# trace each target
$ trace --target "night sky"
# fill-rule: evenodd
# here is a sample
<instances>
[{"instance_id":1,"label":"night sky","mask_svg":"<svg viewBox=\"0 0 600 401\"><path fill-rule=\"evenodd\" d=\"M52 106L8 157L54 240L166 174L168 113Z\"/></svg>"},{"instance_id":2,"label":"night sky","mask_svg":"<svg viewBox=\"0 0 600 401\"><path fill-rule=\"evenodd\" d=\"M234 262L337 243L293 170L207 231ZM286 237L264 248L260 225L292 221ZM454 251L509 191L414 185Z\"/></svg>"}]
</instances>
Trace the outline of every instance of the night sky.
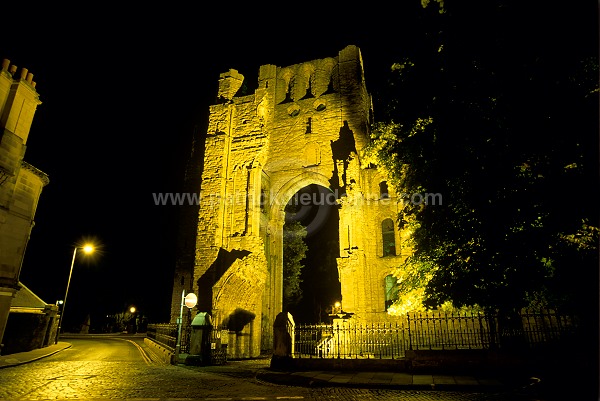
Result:
<instances>
[{"instance_id":1,"label":"night sky","mask_svg":"<svg viewBox=\"0 0 600 401\"><path fill-rule=\"evenodd\" d=\"M133 305L156 322L169 321L178 211L177 206L156 206L152 193L181 191L185 165L196 126L201 134L207 123L208 107L215 101L219 74L234 68L244 75L248 86L256 86L260 64L284 66L325 57L335 57L341 49L350 44L361 46L368 76L370 65L375 62L377 45L382 36L369 34L366 26L346 31L299 28L286 33L259 28L268 21L243 20L220 26L209 15L189 17L177 24L157 10L138 18L133 11L128 15L99 10L82 18L59 17L50 22L41 13L3 25L3 33L11 32L11 40L2 39L0 57L32 72L42 104L38 106L30 133L24 160L49 175L50 184L42 191L21 273L21 281L46 302L51 304L64 297L74 245L88 239L101 246L95 256L77 256L68 296L65 323L91 313L120 313Z\"/></svg>"},{"instance_id":2,"label":"night sky","mask_svg":"<svg viewBox=\"0 0 600 401\"><path fill-rule=\"evenodd\" d=\"M262 14L262 10L232 10L236 17L197 11L156 9L130 10L105 8L80 10L53 5L53 10L17 10L3 17L0 58L33 72L42 104L37 109L31 129L24 160L49 175L50 184L42 191L21 273L21 281L49 304L64 296L74 244L89 239L101 246L93 258L77 257L65 317L66 322L85 313L119 313L134 305L154 322L168 322L175 260L175 238L177 234L177 206L155 206L152 193L181 191L185 165L196 126L200 136L207 123L208 108L215 100L219 74L233 67L246 77L247 86L255 87L260 64L284 66L320 58L335 57L347 44L361 47L368 91L375 92L397 54L404 46L418 47L421 36L415 28L422 24L423 10L418 0L409 0L391 9L361 10L345 15L314 10L281 11L281 15Z\"/></svg>"}]
</instances>

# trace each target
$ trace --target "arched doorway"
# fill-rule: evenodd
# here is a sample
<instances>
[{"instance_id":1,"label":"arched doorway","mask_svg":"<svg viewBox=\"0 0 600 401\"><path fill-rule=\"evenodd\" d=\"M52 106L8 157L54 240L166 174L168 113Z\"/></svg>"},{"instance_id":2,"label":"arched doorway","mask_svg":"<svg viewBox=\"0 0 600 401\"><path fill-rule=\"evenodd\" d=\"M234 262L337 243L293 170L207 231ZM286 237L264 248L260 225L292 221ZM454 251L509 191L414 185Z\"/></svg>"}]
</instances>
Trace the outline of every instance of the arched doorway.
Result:
<instances>
[{"instance_id":1,"label":"arched doorway","mask_svg":"<svg viewBox=\"0 0 600 401\"><path fill-rule=\"evenodd\" d=\"M311 184L302 188L291 197L285 208L285 221L283 229L283 310L291 313L297 323L320 323L328 320L332 305L337 301L341 301L341 289L336 260L339 256L339 213L335 195L330 189L317 184Z\"/></svg>"}]
</instances>

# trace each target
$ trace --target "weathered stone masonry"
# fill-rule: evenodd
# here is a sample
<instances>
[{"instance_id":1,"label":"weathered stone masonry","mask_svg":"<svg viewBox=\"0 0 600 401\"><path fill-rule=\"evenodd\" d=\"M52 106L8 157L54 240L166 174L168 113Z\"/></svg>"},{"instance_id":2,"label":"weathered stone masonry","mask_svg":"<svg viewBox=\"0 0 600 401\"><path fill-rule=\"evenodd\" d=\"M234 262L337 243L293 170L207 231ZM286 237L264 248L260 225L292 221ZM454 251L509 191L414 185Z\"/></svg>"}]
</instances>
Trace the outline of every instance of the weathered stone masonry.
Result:
<instances>
[{"instance_id":1,"label":"weathered stone masonry","mask_svg":"<svg viewBox=\"0 0 600 401\"><path fill-rule=\"evenodd\" d=\"M8 318L12 301L21 286L19 279L23 260L29 239L35 223L34 219L38 203L42 190L49 182L48 175L25 161L24 157L27 147L27 142L35 113L41 103L32 74L27 68L19 68L4 58L0 70L0 344L1 344Z\"/></svg>"},{"instance_id":2,"label":"weathered stone masonry","mask_svg":"<svg viewBox=\"0 0 600 401\"><path fill-rule=\"evenodd\" d=\"M353 319L379 321L387 318L385 278L404 255L396 228L384 235L381 223L386 219L394 220L398 210L393 187L383 193L385 177L377 168L363 161L363 149L368 142L372 111L371 97L366 89L361 52L356 46L347 46L335 57L320 59L285 67L266 65L260 66L257 90L250 96L235 96L245 78L234 69L220 75L217 104L211 106L206 136L193 270L178 265L174 281L172 322L178 315L182 288L195 292L199 299L196 311L209 311L214 327L229 330L228 357L233 358L254 357L272 348L272 325L282 306L282 263L284 206L297 191L311 184L318 184L338 194L339 211L340 255L338 266L344 311L355 313ZM384 238L391 247L384 253Z\"/></svg>"}]
</instances>

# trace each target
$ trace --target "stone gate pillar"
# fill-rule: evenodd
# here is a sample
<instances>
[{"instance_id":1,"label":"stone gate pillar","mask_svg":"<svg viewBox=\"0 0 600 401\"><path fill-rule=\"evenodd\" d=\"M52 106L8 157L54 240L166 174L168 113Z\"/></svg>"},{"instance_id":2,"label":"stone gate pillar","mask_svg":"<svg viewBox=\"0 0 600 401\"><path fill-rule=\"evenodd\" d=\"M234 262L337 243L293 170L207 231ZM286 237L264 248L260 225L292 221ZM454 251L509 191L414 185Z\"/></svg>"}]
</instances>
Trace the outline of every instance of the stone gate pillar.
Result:
<instances>
[{"instance_id":1,"label":"stone gate pillar","mask_svg":"<svg viewBox=\"0 0 600 401\"><path fill-rule=\"evenodd\" d=\"M274 340L273 355L271 361L271 368L287 368L291 366L291 360L294 354L295 334L295 323L292 315L288 312L280 312L276 318L273 327L273 336Z\"/></svg>"}]
</instances>

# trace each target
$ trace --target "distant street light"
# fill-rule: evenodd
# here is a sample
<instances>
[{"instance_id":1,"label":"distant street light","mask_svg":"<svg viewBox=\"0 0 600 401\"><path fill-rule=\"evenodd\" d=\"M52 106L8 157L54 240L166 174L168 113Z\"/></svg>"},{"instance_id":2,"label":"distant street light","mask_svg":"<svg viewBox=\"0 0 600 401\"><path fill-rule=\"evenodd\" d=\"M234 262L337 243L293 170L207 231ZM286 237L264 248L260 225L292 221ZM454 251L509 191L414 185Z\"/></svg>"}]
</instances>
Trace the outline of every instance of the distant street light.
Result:
<instances>
[{"instance_id":1,"label":"distant street light","mask_svg":"<svg viewBox=\"0 0 600 401\"><path fill-rule=\"evenodd\" d=\"M333 306L332 311L332 315L336 315L340 313L341 313L342 310L341 303L342 302L336 301Z\"/></svg>"},{"instance_id":2,"label":"distant street light","mask_svg":"<svg viewBox=\"0 0 600 401\"><path fill-rule=\"evenodd\" d=\"M56 336L55 343L58 343L64 315L66 306L68 292L72 274L77 252L78 249L82 249L86 255L94 252L94 248L91 244L87 244L82 247L76 246L74 249L67 285L64 299L63 300L62 312L60 314L59 322Z\"/></svg>"},{"instance_id":3,"label":"distant street light","mask_svg":"<svg viewBox=\"0 0 600 401\"><path fill-rule=\"evenodd\" d=\"M135 334L137 331L136 315L135 314L136 310L136 306L132 306L128 309L131 315L131 317L128 322L127 329L127 333L131 332L131 334Z\"/></svg>"}]
</instances>

